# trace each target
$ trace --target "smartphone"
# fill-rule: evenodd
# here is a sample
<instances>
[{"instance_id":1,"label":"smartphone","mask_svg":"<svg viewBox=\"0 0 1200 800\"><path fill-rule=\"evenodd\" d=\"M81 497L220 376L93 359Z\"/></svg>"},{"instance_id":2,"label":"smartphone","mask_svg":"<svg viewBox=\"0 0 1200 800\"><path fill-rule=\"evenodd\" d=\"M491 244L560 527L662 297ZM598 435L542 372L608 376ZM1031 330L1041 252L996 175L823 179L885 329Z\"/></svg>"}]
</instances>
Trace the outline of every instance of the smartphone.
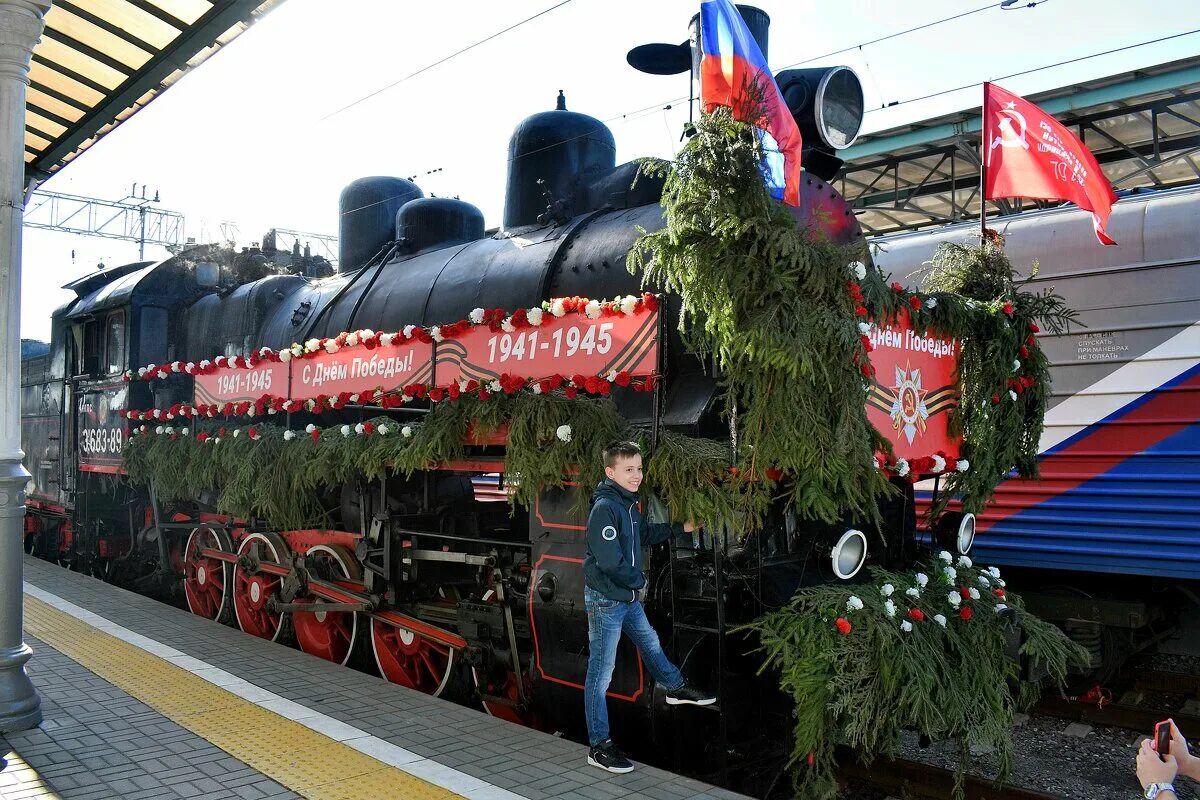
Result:
<instances>
[{"instance_id":1,"label":"smartphone","mask_svg":"<svg viewBox=\"0 0 1200 800\"><path fill-rule=\"evenodd\" d=\"M1169 754L1171 734L1170 725L1170 720L1167 720L1156 723L1154 731L1154 737L1155 749L1161 758Z\"/></svg>"}]
</instances>

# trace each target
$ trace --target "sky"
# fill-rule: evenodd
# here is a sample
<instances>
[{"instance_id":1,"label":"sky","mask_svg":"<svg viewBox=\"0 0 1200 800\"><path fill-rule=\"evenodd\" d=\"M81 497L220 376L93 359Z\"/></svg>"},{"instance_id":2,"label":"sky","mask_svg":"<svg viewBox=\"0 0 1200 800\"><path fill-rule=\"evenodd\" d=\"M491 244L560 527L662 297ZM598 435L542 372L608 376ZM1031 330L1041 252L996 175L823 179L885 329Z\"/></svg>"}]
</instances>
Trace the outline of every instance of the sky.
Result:
<instances>
[{"instance_id":1,"label":"sky","mask_svg":"<svg viewBox=\"0 0 1200 800\"><path fill-rule=\"evenodd\" d=\"M46 190L117 200L135 183L160 194L161 207L185 214L189 238L218 242L224 222L235 225L238 245L254 243L271 227L336 234L338 192L351 181L367 175L413 176L428 195L458 196L482 209L489 228L501 222L508 138L523 117L553 108L558 89L565 90L568 107L606 121L616 138L618 163L645 156L672 157L688 114L688 75L651 76L629 68L624 54L641 43L685 41L697 0L573 0L411 79L400 79L562 0L446 0L436 3L387 0L289 0L45 183ZM816 58L804 66L849 65L859 74L866 96L865 134L980 105L980 82L1200 28L1169 0L1046 0L1035 7L1004 10L983 0L758 0L771 19L768 59L774 71ZM59 287L97 268L137 260L137 244L27 228L24 235L21 336L48 339L51 311L73 295ZM1200 33L1001 80L1010 92L1031 94L1200 53ZM873 40L978 9L982 10L878 43ZM166 250L148 245L146 258L166 258ZM913 98L970 85L926 100Z\"/></svg>"}]
</instances>

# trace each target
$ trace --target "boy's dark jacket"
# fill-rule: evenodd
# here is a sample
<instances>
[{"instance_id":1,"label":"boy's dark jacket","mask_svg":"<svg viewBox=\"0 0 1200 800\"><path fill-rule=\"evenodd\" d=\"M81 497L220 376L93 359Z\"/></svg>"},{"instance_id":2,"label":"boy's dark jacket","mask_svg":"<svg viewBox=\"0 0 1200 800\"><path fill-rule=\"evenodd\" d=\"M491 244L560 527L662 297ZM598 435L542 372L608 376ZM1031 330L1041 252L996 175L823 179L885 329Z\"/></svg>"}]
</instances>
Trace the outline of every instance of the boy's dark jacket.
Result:
<instances>
[{"instance_id":1,"label":"boy's dark jacket","mask_svg":"<svg viewBox=\"0 0 1200 800\"><path fill-rule=\"evenodd\" d=\"M630 602L637 599L638 591L645 583L643 571L641 548L661 542L682 531L682 526L677 524L644 524L637 497L606 478L597 487L592 498L592 506L587 525L587 551L583 566L586 586L603 594L611 600Z\"/></svg>"}]
</instances>

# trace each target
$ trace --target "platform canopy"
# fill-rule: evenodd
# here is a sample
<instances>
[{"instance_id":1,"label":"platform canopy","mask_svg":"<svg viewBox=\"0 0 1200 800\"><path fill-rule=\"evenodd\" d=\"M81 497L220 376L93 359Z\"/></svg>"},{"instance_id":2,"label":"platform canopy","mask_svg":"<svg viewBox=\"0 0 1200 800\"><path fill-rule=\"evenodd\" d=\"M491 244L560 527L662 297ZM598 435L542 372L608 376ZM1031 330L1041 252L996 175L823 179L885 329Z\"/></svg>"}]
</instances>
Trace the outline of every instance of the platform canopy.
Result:
<instances>
[{"instance_id":1,"label":"platform canopy","mask_svg":"<svg viewBox=\"0 0 1200 800\"><path fill-rule=\"evenodd\" d=\"M1118 194L1200 183L1200 56L1031 94L1027 98L1057 118L1083 140L1095 156ZM871 235L938 226L980 216L979 176L980 106L872 134L841 153L846 162L835 181L866 231ZM1060 204L1041 201L988 201L988 217Z\"/></svg>"},{"instance_id":2,"label":"platform canopy","mask_svg":"<svg viewBox=\"0 0 1200 800\"><path fill-rule=\"evenodd\" d=\"M25 180L43 181L247 29L256 20L284 0L55 0L45 18L45 31L33 52L25 122Z\"/></svg>"}]
</instances>

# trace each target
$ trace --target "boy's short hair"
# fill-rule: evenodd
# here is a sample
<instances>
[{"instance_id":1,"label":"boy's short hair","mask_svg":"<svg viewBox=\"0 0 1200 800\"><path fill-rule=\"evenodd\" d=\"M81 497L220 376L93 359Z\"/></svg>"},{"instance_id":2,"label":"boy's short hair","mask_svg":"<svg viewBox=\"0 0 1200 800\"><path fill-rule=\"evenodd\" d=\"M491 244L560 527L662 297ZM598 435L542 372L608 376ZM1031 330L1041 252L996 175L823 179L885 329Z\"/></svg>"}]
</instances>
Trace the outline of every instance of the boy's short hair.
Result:
<instances>
[{"instance_id":1,"label":"boy's short hair","mask_svg":"<svg viewBox=\"0 0 1200 800\"><path fill-rule=\"evenodd\" d=\"M641 454L640 446L636 442L627 441L616 441L611 443L604 448L603 455L603 459L605 467L614 467L618 458L629 458Z\"/></svg>"}]
</instances>

